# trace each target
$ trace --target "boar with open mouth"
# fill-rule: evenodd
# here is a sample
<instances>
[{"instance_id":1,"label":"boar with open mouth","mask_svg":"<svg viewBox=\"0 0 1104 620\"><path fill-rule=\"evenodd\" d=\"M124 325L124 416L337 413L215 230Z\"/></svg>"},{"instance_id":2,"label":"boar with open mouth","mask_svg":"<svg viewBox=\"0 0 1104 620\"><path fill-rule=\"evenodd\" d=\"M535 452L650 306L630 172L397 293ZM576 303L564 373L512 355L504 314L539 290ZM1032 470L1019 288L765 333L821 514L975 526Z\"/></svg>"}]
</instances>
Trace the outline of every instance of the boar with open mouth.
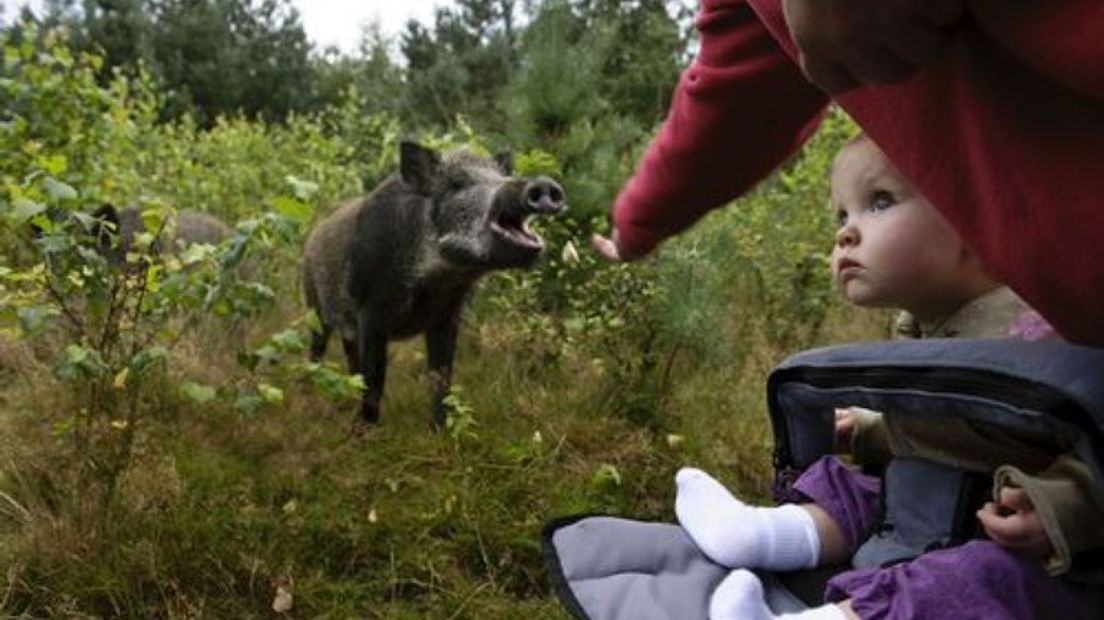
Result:
<instances>
[{"instance_id":1,"label":"boar with open mouth","mask_svg":"<svg viewBox=\"0 0 1104 620\"><path fill-rule=\"evenodd\" d=\"M431 383L432 423L439 428L446 421L444 399L448 392L461 310L470 291L480 275L498 269L531 267L544 249L544 240L527 226L532 216L558 214L566 208L563 188L548 177L526 178L512 177L508 155L489 159L464 148L441 153L410 141L400 144L400 169L365 197L343 205L316 227L306 243L303 277L307 305L316 311L323 328L312 335L311 357L319 360L333 330L341 336L350 372L362 374L365 382L356 428L378 420L386 370L388 341L425 333Z\"/></svg>"}]
</instances>

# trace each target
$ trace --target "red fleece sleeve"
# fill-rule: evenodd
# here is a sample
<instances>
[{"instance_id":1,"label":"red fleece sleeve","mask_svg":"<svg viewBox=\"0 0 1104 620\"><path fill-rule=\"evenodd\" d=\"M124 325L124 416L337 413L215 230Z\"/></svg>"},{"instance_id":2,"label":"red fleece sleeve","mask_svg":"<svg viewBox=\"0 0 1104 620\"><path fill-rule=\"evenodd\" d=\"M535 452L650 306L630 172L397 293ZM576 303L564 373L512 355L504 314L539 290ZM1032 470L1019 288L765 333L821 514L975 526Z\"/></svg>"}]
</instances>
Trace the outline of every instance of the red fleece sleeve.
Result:
<instances>
[{"instance_id":1,"label":"red fleece sleeve","mask_svg":"<svg viewBox=\"0 0 1104 620\"><path fill-rule=\"evenodd\" d=\"M681 75L668 116L613 205L613 219L621 247L634 255L646 253L667 238L689 227L711 210L717 208L749 190L800 147L819 124L828 99L806 81L796 66L776 43L747 4L741 0L704 0L696 24L701 36L700 51L692 65Z\"/></svg>"}]
</instances>

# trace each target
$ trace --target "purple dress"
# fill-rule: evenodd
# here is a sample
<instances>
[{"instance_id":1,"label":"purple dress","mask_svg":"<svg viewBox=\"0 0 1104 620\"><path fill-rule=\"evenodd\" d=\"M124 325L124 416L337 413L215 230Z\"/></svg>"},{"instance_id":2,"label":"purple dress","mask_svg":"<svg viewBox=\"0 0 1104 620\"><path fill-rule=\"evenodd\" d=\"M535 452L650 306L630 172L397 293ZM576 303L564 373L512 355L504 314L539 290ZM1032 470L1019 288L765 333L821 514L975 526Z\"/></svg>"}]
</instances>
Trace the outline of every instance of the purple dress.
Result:
<instances>
[{"instance_id":1,"label":"purple dress","mask_svg":"<svg viewBox=\"0 0 1104 620\"><path fill-rule=\"evenodd\" d=\"M974 540L960 546L929 552L913 560L878 569L854 569L838 574L828 582L825 600L832 603L851 598L852 609L863 620L968 620L1023 620L1061 618L1065 620L1101 620L1104 616L1104 593L1049 575L1039 559L1018 555L988 540ZM841 529L851 553L855 552L879 518L880 480L854 471L833 456L825 456L813 464L797 479L794 488L826 511Z\"/></svg>"}]
</instances>

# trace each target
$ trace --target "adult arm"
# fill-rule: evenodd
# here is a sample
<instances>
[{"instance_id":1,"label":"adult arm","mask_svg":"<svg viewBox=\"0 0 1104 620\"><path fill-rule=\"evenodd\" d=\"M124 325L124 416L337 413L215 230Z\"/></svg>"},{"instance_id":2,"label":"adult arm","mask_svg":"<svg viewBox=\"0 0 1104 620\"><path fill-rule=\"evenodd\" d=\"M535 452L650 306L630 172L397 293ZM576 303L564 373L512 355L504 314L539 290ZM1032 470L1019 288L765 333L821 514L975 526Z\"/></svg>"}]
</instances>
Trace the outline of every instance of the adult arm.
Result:
<instances>
[{"instance_id":1,"label":"adult arm","mask_svg":"<svg viewBox=\"0 0 1104 620\"><path fill-rule=\"evenodd\" d=\"M616 245L606 244L613 257L632 258L648 253L663 240L690 227L710 210L719 207L748 191L796 151L817 127L829 99L806 81L796 64L784 53L748 5L741 0L704 0L696 22L700 35L700 50L692 64L682 73L666 120L642 157L637 168L614 202L613 211Z\"/></svg>"}]
</instances>

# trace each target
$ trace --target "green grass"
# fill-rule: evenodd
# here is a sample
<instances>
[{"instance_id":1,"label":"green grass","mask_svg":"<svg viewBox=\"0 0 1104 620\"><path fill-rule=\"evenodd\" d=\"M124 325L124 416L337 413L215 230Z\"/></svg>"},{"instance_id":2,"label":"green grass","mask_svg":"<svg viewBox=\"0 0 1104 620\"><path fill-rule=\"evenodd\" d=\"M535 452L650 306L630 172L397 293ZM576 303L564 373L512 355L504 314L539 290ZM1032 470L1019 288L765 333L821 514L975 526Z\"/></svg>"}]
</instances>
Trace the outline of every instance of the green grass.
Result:
<instances>
[{"instance_id":1,"label":"green grass","mask_svg":"<svg viewBox=\"0 0 1104 620\"><path fill-rule=\"evenodd\" d=\"M525 363L527 351L493 337L494 325L465 325L455 381L475 423L465 434L431 433L420 341L394 345L382 423L360 439L349 434L353 405L334 406L304 388L288 394L284 405L246 418L225 404L179 405L179 412L153 422L121 484L120 499L107 527L90 537L61 459L63 444L49 429L66 397L40 389L51 378L20 345L6 344L0 487L11 501L0 506L0 613L36 617L269 617L278 585L294 596L290 617L329 618L566 618L550 590L539 547L540 527L553 517L582 512L606 512L672 521L673 473L685 463L705 467L747 496L765 498L769 473L769 436L763 411L765 373L784 354L752 342L738 343L754 350L732 369L683 356L672 370L671 387L651 424L642 425L609 411L611 385L600 367L585 359L562 359L543 368ZM829 327L826 339L876 333L878 320L848 315ZM197 358L185 364L217 376L220 362Z\"/></svg>"}]
</instances>

